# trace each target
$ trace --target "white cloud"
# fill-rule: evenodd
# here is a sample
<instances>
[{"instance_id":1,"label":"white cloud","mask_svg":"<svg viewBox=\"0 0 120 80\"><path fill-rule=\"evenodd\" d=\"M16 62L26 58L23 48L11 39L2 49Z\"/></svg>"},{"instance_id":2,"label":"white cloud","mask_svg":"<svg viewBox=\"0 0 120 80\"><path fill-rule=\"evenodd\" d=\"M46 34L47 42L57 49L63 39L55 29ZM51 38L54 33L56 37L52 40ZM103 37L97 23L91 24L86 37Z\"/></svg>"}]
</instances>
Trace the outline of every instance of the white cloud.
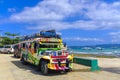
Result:
<instances>
[{"instance_id":1,"label":"white cloud","mask_svg":"<svg viewBox=\"0 0 120 80\"><path fill-rule=\"evenodd\" d=\"M59 20L64 19L62 18L68 15L74 11L72 8L72 6L67 2L70 0L59 0L61 1L55 0L45 0L41 2L36 6L32 8L25 8L23 11L23 12L13 15L9 18L12 20L15 20L23 22L26 21L24 22L29 22L33 21L34 22L39 21L43 20L41 21L45 20L49 21L50 20Z\"/></svg>"},{"instance_id":2,"label":"white cloud","mask_svg":"<svg viewBox=\"0 0 120 80\"><path fill-rule=\"evenodd\" d=\"M120 35L120 31L116 32L112 32L108 34L112 36L116 36Z\"/></svg>"},{"instance_id":3,"label":"white cloud","mask_svg":"<svg viewBox=\"0 0 120 80\"><path fill-rule=\"evenodd\" d=\"M115 43L120 43L120 31L116 32L112 32L108 34L111 36L112 40L111 41Z\"/></svg>"},{"instance_id":4,"label":"white cloud","mask_svg":"<svg viewBox=\"0 0 120 80\"><path fill-rule=\"evenodd\" d=\"M70 23L62 22L58 21L60 22L56 21L52 21L46 22L38 23L36 27L35 26L31 27L27 27L27 29L35 30L42 29L54 29L55 27L56 30L60 30L72 28L77 29L90 30L92 30L100 28L102 26L95 26L100 24L98 23L96 23L92 21L81 21L83 20L74 22Z\"/></svg>"},{"instance_id":5,"label":"white cloud","mask_svg":"<svg viewBox=\"0 0 120 80\"><path fill-rule=\"evenodd\" d=\"M110 40L114 43L120 43L120 31L116 32L112 32L108 34L111 36L112 40Z\"/></svg>"},{"instance_id":6,"label":"white cloud","mask_svg":"<svg viewBox=\"0 0 120 80\"><path fill-rule=\"evenodd\" d=\"M31 8L27 7L27 8L25 7L23 11L20 13L15 14L11 15L10 20L14 22L22 22L34 24L33 28L30 24L29 27L26 29L41 29L52 28L60 30L65 29L74 28L87 30L104 29L120 29L120 2L106 3L102 1L92 0L43 0L43 1L38 3L36 6ZM70 22L66 20L66 21L63 20L68 19L70 18L68 17L72 17L74 18L79 16L81 16L80 18L74 21ZM90 20L86 20L83 18L86 18Z\"/></svg>"},{"instance_id":7,"label":"white cloud","mask_svg":"<svg viewBox=\"0 0 120 80\"><path fill-rule=\"evenodd\" d=\"M86 42L90 41L91 42L104 42L104 40L103 39L95 38L89 38L77 37L65 37L67 38L63 38L63 40L72 41L77 41Z\"/></svg>"}]
</instances>

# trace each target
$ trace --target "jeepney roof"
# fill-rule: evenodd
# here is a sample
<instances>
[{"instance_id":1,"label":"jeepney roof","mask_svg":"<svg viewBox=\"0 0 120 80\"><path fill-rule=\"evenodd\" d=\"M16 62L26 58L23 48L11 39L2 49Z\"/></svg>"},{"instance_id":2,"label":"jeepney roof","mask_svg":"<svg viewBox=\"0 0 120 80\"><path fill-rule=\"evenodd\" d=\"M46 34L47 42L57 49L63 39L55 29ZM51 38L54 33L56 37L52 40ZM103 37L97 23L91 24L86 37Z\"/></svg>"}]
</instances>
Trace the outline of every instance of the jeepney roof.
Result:
<instances>
[{"instance_id":1,"label":"jeepney roof","mask_svg":"<svg viewBox=\"0 0 120 80\"><path fill-rule=\"evenodd\" d=\"M63 41L61 39L53 38L35 38L33 39L20 42L21 43L31 42L35 41L46 42L58 42Z\"/></svg>"}]
</instances>

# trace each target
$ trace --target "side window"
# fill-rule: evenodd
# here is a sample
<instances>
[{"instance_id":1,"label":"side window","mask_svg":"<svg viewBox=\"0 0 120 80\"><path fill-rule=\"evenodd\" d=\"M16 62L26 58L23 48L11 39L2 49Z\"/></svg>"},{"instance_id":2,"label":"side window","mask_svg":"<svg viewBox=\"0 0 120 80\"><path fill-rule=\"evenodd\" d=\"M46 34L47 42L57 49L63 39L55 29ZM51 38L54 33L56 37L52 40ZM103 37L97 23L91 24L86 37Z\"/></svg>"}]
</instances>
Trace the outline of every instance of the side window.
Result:
<instances>
[{"instance_id":1,"label":"side window","mask_svg":"<svg viewBox=\"0 0 120 80\"><path fill-rule=\"evenodd\" d=\"M25 48L25 43L23 43L23 48Z\"/></svg>"},{"instance_id":2,"label":"side window","mask_svg":"<svg viewBox=\"0 0 120 80\"><path fill-rule=\"evenodd\" d=\"M18 45L16 45L15 44L14 49L18 49Z\"/></svg>"},{"instance_id":3,"label":"side window","mask_svg":"<svg viewBox=\"0 0 120 80\"><path fill-rule=\"evenodd\" d=\"M58 48L58 46L56 45L54 45L54 48Z\"/></svg>"},{"instance_id":4,"label":"side window","mask_svg":"<svg viewBox=\"0 0 120 80\"><path fill-rule=\"evenodd\" d=\"M36 54L38 46L37 42L34 42L34 51Z\"/></svg>"}]
</instances>

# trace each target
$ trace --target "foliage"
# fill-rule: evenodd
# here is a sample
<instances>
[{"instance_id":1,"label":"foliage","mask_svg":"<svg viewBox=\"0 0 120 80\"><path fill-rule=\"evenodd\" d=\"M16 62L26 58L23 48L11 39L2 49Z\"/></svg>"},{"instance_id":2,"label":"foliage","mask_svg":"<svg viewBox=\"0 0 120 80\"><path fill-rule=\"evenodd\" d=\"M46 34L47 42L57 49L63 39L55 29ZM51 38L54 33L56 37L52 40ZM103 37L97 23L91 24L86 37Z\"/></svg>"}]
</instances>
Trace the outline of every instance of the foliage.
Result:
<instances>
[{"instance_id":1,"label":"foliage","mask_svg":"<svg viewBox=\"0 0 120 80\"><path fill-rule=\"evenodd\" d=\"M4 45L9 44L14 44L19 42L19 37L16 37L20 35L17 33L12 33L14 34L7 32L5 33L6 37L3 37L1 42L0 43Z\"/></svg>"},{"instance_id":2,"label":"foliage","mask_svg":"<svg viewBox=\"0 0 120 80\"><path fill-rule=\"evenodd\" d=\"M17 33L13 33L5 32L5 36L6 35L9 37L13 37L14 39L15 36L19 36L19 34Z\"/></svg>"},{"instance_id":3,"label":"foliage","mask_svg":"<svg viewBox=\"0 0 120 80\"><path fill-rule=\"evenodd\" d=\"M2 41L0 42L3 44L12 44L12 40L11 39L7 37L3 37Z\"/></svg>"}]
</instances>

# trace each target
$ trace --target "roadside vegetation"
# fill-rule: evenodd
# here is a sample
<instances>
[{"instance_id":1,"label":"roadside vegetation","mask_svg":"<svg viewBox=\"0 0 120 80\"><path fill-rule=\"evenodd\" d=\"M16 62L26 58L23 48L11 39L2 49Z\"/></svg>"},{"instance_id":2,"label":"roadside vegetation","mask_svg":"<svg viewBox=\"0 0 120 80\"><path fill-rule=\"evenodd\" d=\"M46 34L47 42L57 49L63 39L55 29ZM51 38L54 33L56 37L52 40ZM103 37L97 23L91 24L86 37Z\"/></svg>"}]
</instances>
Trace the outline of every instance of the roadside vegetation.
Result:
<instances>
[{"instance_id":1,"label":"roadside vegetation","mask_svg":"<svg viewBox=\"0 0 120 80\"><path fill-rule=\"evenodd\" d=\"M5 35L6 36L2 37L2 40L0 42L1 47L3 45L15 44L19 42L20 40L19 36L18 38L19 34L17 33L13 33L6 32L4 33Z\"/></svg>"}]
</instances>

